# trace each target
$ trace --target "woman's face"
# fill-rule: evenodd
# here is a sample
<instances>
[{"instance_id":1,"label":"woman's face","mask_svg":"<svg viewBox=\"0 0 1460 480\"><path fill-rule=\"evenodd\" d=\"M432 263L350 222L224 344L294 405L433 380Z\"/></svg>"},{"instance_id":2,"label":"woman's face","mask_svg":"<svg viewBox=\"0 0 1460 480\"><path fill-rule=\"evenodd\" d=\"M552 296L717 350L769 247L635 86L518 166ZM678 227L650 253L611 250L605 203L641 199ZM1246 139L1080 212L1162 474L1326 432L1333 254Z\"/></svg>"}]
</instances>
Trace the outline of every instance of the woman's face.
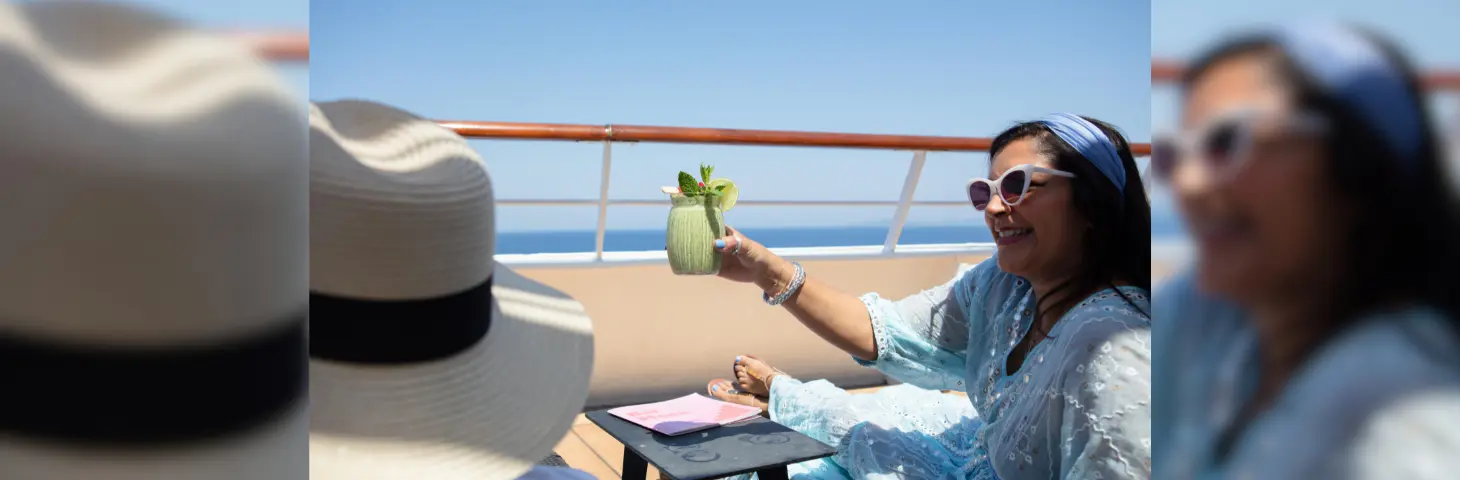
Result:
<instances>
[{"instance_id":1,"label":"woman's face","mask_svg":"<svg viewBox=\"0 0 1460 480\"><path fill-rule=\"evenodd\" d=\"M1326 174L1322 138L1315 132L1299 129L1287 97L1273 75L1270 60L1260 53L1233 57L1216 64L1190 86L1184 105L1182 121L1184 132L1199 132L1214 125L1232 125L1232 112L1261 112L1242 117L1247 143L1223 161L1223 134L1196 135L1196 152L1189 152L1173 170L1171 187L1197 248L1198 280L1203 289L1240 303L1262 302L1313 286L1312 280L1329 274L1336 260L1328 254L1341 230L1336 228L1339 208ZM1219 132L1225 129L1212 128L1207 132Z\"/></svg>"},{"instance_id":2,"label":"woman's face","mask_svg":"<svg viewBox=\"0 0 1460 480\"><path fill-rule=\"evenodd\" d=\"M1018 205L1012 207L1004 203L1000 195L995 195L985 209L985 221L998 246L998 264L1002 271L1029 279L1034 282L1045 280L1058 281L1068 277L1080 263L1081 249L1085 222L1074 208L1071 199L1071 179L1045 173L1034 172L1031 177L1031 184ZM1039 152L1039 145L1036 139L1021 139L1010 143L992 159L989 179L996 179L1012 168L1027 164L1053 169L1055 165Z\"/></svg>"}]
</instances>

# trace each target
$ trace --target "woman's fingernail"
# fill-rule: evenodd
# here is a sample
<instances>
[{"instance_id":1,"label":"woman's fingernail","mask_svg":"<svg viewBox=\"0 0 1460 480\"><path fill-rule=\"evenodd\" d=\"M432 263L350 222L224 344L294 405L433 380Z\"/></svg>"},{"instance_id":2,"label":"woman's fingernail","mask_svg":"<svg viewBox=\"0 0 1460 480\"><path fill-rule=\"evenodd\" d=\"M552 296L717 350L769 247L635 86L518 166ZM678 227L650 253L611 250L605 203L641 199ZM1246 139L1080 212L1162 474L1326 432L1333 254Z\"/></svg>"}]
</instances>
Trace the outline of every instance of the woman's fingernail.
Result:
<instances>
[{"instance_id":1,"label":"woman's fingernail","mask_svg":"<svg viewBox=\"0 0 1460 480\"><path fill-rule=\"evenodd\" d=\"M714 385L713 387L712 385L712 391L718 391L718 385Z\"/></svg>"},{"instance_id":2,"label":"woman's fingernail","mask_svg":"<svg viewBox=\"0 0 1460 480\"><path fill-rule=\"evenodd\" d=\"M737 356L735 359L735 360L737 363L741 362L742 358L741 356Z\"/></svg>"},{"instance_id":3,"label":"woman's fingernail","mask_svg":"<svg viewBox=\"0 0 1460 480\"><path fill-rule=\"evenodd\" d=\"M722 239L719 239L715 240L715 246L718 248L723 248L726 246L726 242Z\"/></svg>"}]
</instances>

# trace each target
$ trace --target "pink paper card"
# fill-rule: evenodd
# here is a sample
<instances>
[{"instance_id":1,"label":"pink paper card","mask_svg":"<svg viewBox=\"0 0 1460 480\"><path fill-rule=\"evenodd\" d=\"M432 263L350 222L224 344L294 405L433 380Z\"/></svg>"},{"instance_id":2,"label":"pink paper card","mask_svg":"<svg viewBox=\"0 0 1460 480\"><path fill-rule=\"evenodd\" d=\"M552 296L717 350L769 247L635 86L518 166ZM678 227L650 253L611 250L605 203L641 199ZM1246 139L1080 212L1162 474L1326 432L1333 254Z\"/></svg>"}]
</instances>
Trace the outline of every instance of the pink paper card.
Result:
<instances>
[{"instance_id":1,"label":"pink paper card","mask_svg":"<svg viewBox=\"0 0 1460 480\"><path fill-rule=\"evenodd\" d=\"M757 408L725 402L694 394L663 402L623 407L609 410L610 414L644 427L666 435L673 436L742 421L758 415L761 411Z\"/></svg>"}]
</instances>

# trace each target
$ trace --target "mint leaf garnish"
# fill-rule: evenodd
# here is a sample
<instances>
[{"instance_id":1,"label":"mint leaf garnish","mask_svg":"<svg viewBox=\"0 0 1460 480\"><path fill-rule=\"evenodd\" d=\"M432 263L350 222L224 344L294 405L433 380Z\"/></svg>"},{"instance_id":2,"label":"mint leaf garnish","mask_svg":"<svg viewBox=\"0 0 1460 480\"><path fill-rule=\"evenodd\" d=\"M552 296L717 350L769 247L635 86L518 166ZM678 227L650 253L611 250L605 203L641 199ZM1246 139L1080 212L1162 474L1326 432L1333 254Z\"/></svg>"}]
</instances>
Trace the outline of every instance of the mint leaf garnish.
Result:
<instances>
[{"instance_id":1,"label":"mint leaf garnish","mask_svg":"<svg viewBox=\"0 0 1460 480\"><path fill-rule=\"evenodd\" d=\"M708 184L711 180L711 175L715 167L701 164L700 168L702 180L700 180Z\"/></svg>"},{"instance_id":2,"label":"mint leaf garnish","mask_svg":"<svg viewBox=\"0 0 1460 480\"><path fill-rule=\"evenodd\" d=\"M681 194L687 196L695 196L702 193L695 178L689 173L681 171L678 177L679 186Z\"/></svg>"}]
</instances>

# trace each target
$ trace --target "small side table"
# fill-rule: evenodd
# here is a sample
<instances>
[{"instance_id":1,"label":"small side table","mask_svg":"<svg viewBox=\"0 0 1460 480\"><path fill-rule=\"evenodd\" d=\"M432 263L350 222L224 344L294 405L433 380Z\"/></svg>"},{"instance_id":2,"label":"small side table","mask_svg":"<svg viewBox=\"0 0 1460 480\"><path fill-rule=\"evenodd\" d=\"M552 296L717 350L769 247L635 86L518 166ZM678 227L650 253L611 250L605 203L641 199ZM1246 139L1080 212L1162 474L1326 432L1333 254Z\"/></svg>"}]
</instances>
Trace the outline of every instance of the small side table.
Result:
<instances>
[{"instance_id":1,"label":"small side table","mask_svg":"<svg viewBox=\"0 0 1460 480\"><path fill-rule=\"evenodd\" d=\"M713 479L754 472L760 480L783 480L788 478L786 467L791 464L831 456L837 452L834 448L789 428L761 417L734 424L670 437L613 416L605 410L586 413L587 418L624 445L622 479L646 479L648 464L652 464L666 476L678 480Z\"/></svg>"}]
</instances>

